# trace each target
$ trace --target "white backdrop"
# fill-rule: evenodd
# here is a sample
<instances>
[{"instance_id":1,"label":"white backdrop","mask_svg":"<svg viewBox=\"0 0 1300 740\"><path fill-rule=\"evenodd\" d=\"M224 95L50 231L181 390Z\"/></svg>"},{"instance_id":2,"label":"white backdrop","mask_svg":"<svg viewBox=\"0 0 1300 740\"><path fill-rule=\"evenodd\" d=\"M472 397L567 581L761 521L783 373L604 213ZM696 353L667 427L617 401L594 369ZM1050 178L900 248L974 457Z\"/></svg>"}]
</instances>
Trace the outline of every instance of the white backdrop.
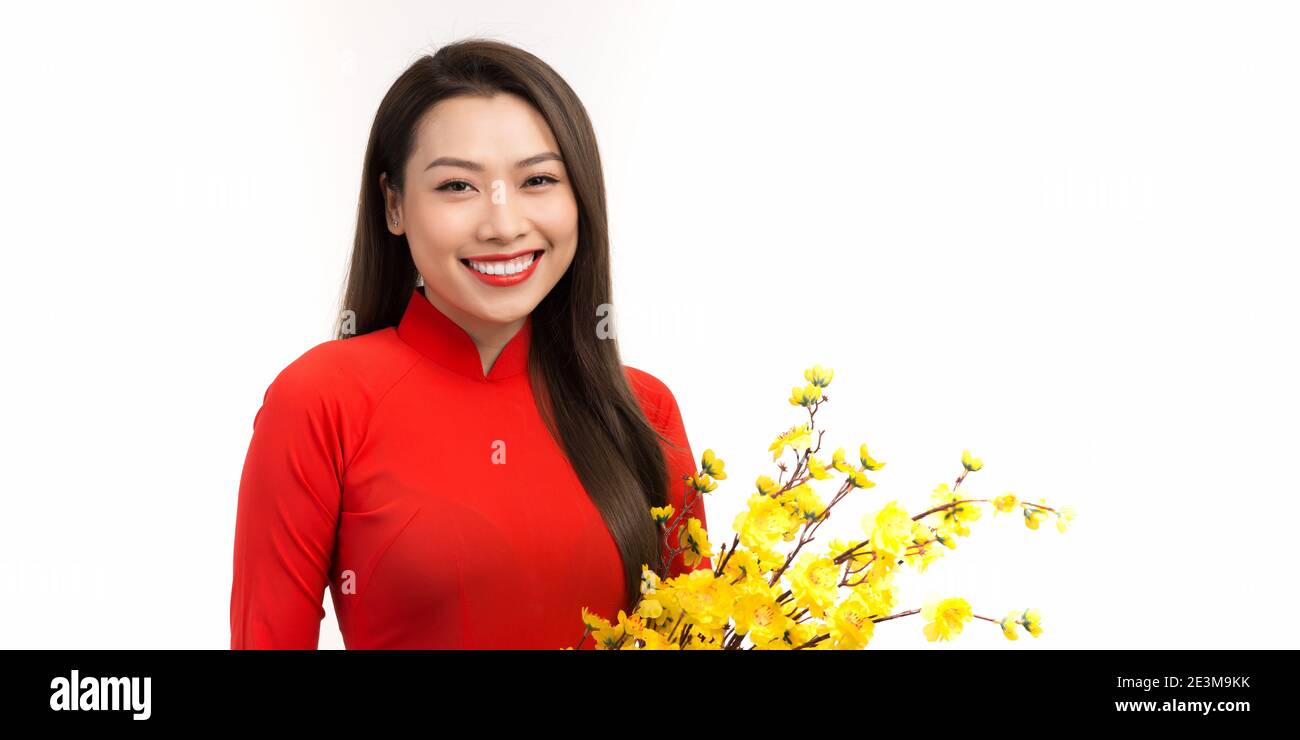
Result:
<instances>
[{"instance_id":1,"label":"white backdrop","mask_svg":"<svg viewBox=\"0 0 1300 740\"><path fill-rule=\"evenodd\" d=\"M965 596L982 615L1035 606L1043 610L1045 635L1007 643L995 625L973 621L955 644L926 644L918 616L878 624L873 648L1300 648L1284 617L1299 607L1285 520L1296 493L1296 261L1300 188L1297 11L1290 3L1120 2L784 3L426 2L15 4L1 26L4 288L10 319L3 366L0 648L227 648L234 517L240 471L262 393L280 369L329 334L350 245L364 144L377 103L391 82L417 56L471 33L523 45L555 67L582 97L597 127L609 192L619 330L625 361L660 376L677 395L694 452L715 448L732 474L708 500L712 539L722 543L758 474L775 474L767 444L801 416L785 399L814 362L836 370L824 421L829 449L866 444L886 464L876 487L843 503L822 533L850 536L863 514L894 498L916 513L959 472L963 447L986 461L962 489L1074 505L1079 514L1068 534L985 514L970 538L905 586L903 609L934 593ZM329 598L320 647L342 647Z\"/></svg>"}]
</instances>

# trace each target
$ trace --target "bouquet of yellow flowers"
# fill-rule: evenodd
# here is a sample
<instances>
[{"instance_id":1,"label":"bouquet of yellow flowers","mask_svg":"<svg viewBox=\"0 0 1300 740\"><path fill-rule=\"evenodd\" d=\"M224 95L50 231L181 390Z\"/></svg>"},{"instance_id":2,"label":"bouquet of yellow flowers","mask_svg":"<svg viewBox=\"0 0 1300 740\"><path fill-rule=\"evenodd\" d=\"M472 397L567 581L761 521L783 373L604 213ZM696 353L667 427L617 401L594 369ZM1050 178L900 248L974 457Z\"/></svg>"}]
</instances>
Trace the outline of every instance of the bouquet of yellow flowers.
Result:
<instances>
[{"instance_id":1,"label":"bouquet of yellow flowers","mask_svg":"<svg viewBox=\"0 0 1300 740\"><path fill-rule=\"evenodd\" d=\"M806 385L794 388L789 403L807 410L809 420L780 434L769 448L776 462L787 449L794 453L794 469L786 481L787 465L778 461L779 477L759 476L746 508L734 518L734 541L717 549L714 570L698 569L664 581L658 575L681 552L687 567L699 562L711 549L705 529L689 513L700 495L710 494L726 476L724 461L705 449L697 473L685 477L684 512L674 512L671 506L650 509L663 534L679 532L658 572L642 564L641 597L631 616L620 610L615 624L583 608L580 615L586 627L578 648L591 635L597 649L740 649L747 639L750 649L861 649L871 641L875 623L921 613L927 641L954 639L972 618L999 625L1007 639L1018 640L1018 626L1037 638L1042 632L1041 615L1035 608L1009 611L1002 619L975 614L969 601L957 596L927 601L922 608L899 611L895 575L904 565L923 573L930 563L970 533L968 524L981 516L980 504L991 504L995 515L1021 510L1026 526L1035 530L1049 517L1055 516L1057 529L1063 533L1076 514L1071 507L1051 508L1043 498L1034 504L1009 493L991 499L967 497L960 487L968 474L982 469L983 462L964 449L961 459L963 469L951 487L942 482L933 492L933 506L913 516L895 500L862 518L863 540L832 539L823 551L804 550L836 504L854 491L876 486L865 474L881 470L885 463L872 458L862 443L857 465L847 460L844 448L836 449L828 464L818 457L825 431L816 429L815 418L834 373L818 364L804 372ZM811 483L844 476L832 499L825 504ZM796 542L787 555L776 548L787 542ZM687 527L677 528L681 516L688 516Z\"/></svg>"}]
</instances>

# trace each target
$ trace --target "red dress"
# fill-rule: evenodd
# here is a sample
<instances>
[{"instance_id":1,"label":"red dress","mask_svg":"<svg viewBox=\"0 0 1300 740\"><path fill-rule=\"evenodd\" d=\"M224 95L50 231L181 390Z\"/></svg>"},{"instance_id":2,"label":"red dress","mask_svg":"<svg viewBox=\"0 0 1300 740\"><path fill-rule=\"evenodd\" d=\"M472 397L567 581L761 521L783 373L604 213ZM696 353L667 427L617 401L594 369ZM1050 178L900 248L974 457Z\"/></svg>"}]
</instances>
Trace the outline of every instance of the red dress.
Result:
<instances>
[{"instance_id":1,"label":"red dress","mask_svg":"<svg viewBox=\"0 0 1300 740\"><path fill-rule=\"evenodd\" d=\"M564 453L547 431L534 403L527 367L532 316L499 355L486 378L474 340L415 289L398 325L353 338L321 342L289 365L270 383L256 416L238 494L230 611L232 648L317 648L327 584L347 649L438 648L461 649L512 648L558 649L576 645L583 632L582 606L614 622L625 591L620 554L611 535ZM696 467L675 398L666 385L645 371L623 366L648 420L684 450L676 453L663 444L670 475L670 504L682 510L683 477ZM680 554L670 566L670 576L688 571ZM707 526L701 496L691 512ZM694 567L713 568L707 557Z\"/></svg>"}]
</instances>

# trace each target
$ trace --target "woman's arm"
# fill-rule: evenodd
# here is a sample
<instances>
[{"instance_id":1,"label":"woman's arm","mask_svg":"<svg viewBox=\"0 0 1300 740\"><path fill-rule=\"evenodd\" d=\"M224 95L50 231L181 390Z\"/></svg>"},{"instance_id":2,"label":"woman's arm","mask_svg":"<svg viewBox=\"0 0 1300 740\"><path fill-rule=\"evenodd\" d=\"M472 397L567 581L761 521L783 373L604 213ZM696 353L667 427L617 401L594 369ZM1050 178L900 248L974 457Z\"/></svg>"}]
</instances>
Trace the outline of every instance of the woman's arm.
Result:
<instances>
[{"instance_id":1,"label":"woman's arm","mask_svg":"<svg viewBox=\"0 0 1300 740\"><path fill-rule=\"evenodd\" d=\"M342 452L338 405L323 397L320 379L309 359L302 358L284 370L271 384L254 419L254 430L243 469L238 496L230 609L231 649L269 648L316 649L324 610L322 602L329 575L341 500Z\"/></svg>"}]
</instances>

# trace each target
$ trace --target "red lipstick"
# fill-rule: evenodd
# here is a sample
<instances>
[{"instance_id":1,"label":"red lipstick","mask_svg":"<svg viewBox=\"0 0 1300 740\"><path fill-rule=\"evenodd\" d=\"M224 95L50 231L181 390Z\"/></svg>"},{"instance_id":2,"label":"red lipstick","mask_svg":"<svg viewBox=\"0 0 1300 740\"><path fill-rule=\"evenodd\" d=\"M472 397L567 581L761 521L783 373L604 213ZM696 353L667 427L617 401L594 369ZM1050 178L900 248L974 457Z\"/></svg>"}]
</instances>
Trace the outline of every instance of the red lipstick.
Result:
<instances>
[{"instance_id":1,"label":"red lipstick","mask_svg":"<svg viewBox=\"0 0 1300 740\"><path fill-rule=\"evenodd\" d=\"M523 270L513 274L486 274L474 268L468 258L460 260L466 269L484 283L496 287L506 287L516 285L526 280L534 273L544 254L544 250L524 250L513 254L503 254L478 256L474 257L473 261L481 264L486 263L500 262L533 254L532 262Z\"/></svg>"}]
</instances>

